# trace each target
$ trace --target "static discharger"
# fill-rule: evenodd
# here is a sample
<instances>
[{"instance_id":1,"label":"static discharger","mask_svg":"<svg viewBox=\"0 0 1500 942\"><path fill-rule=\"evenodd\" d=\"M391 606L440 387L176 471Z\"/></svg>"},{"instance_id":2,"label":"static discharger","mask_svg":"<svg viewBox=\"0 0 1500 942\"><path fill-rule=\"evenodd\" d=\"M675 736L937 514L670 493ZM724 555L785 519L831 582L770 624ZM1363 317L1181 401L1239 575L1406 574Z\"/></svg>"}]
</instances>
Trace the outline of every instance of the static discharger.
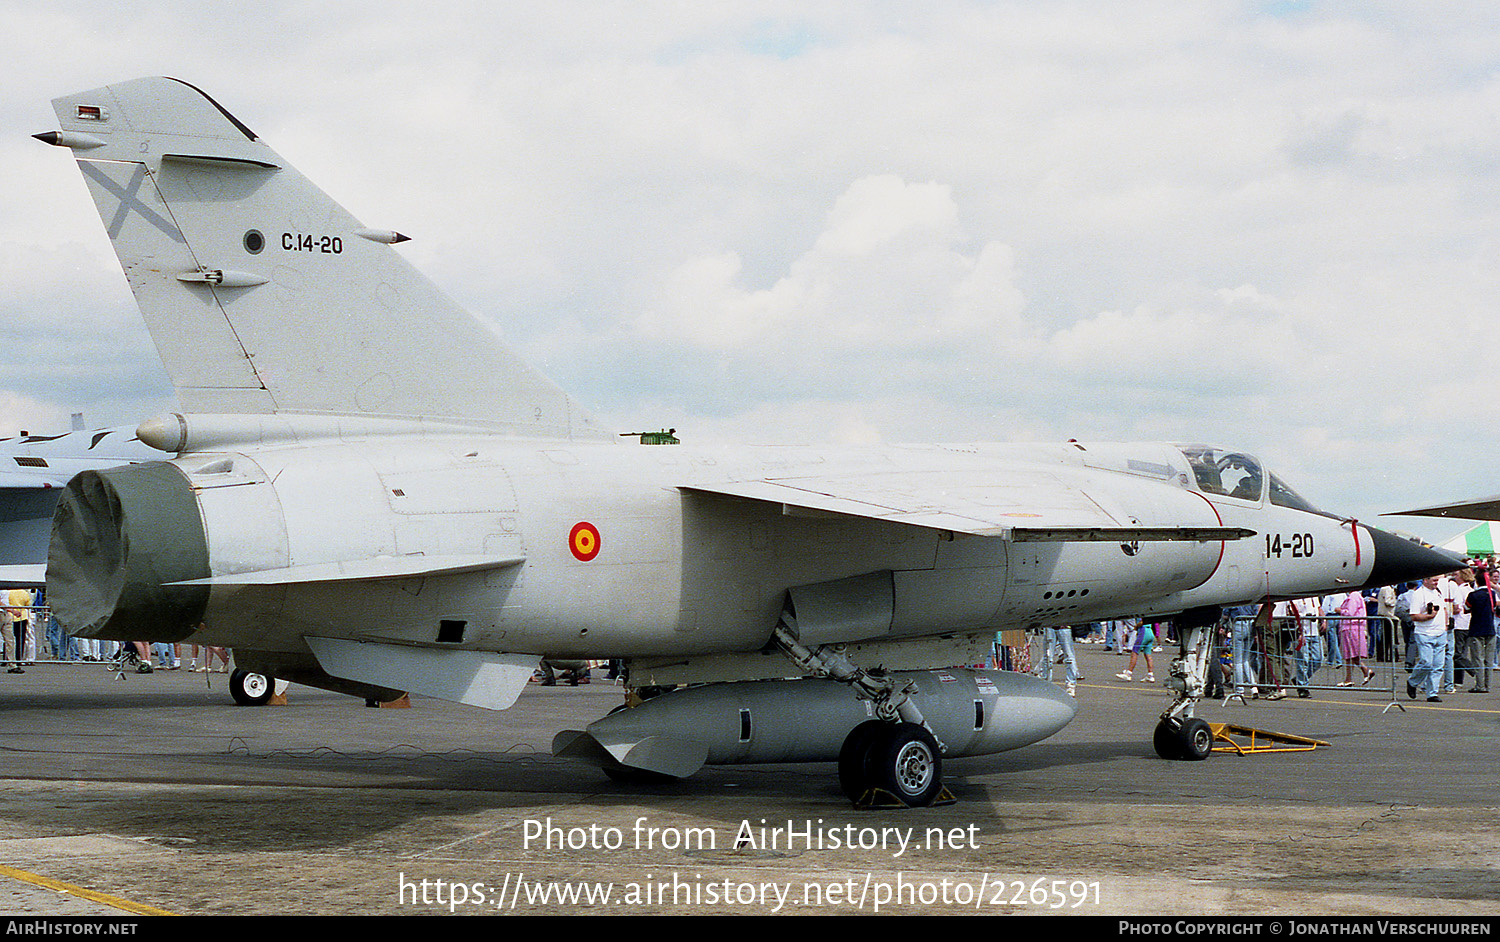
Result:
<instances>
[{"instance_id":1,"label":"static discharger","mask_svg":"<svg viewBox=\"0 0 1500 942\"><path fill-rule=\"evenodd\" d=\"M365 228L355 229L355 235L370 241L385 244L397 244L412 240L408 235L392 230Z\"/></svg>"}]
</instances>

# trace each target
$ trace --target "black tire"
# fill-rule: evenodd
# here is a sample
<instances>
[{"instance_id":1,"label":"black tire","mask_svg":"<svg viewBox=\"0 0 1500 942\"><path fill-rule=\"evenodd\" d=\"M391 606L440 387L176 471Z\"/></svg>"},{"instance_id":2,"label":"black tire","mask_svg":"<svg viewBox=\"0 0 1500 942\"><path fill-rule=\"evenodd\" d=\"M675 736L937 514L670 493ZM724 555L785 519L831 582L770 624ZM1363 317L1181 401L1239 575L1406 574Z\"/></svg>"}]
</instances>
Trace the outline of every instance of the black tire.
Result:
<instances>
[{"instance_id":1,"label":"black tire","mask_svg":"<svg viewBox=\"0 0 1500 942\"><path fill-rule=\"evenodd\" d=\"M236 704L243 706L261 706L269 702L275 687L275 679L265 675L253 673L242 669L235 669L230 676L230 693Z\"/></svg>"},{"instance_id":2,"label":"black tire","mask_svg":"<svg viewBox=\"0 0 1500 942\"><path fill-rule=\"evenodd\" d=\"M1190 761L1202 761L1212 753L1214 738L1212 730L1208 723L1201 719L1192 718L1183 722L1178 734L1181 753L1181 758Z\"/></svg>"},{"instance_id":3,"label":"black tire","mask_svg":"<svg viewBox=\"0 0 1500 942\"><path fill-rule=\"evenodd\" d=\"M1197 718L1174 721L1163 720L1157 725L1153 737L1153 747L1160 757L1167 760L1184 761L1202 761L1212 753L1214 737L1210 724Z\"/></svg>"},{"instance_id":4,"label":"black tire","mask_svg":"<svg viewBox=\"0 0 1500 942\"><path fill-rule=\"evenodd\" d=\"M1167 720L1163 720L1158 723L1153 734L1153 746L1158 756L1165 760L1174 761L1184 759L1182 752L1182 741L1179 734L1179 728Z\"/></svg>"},{"instance_id":5,"label":"black tire","mask_svg":"<svg viewBox=\"0 0 1500 942\"><path fill-rule=\"evenodd\" d=\"M883 724L867 748L864 772L869 785L889 792L909 807L925 807L931 805L943 789L941 752L934 736L923 727L912 723Z\"/></svg>"},{"instance_id":6,"label":"black tire","mask_svg":"<svg viewBox=\"0 0 1500 942\"><path fill-rule=\"evenodd\" d=\"M858 725L846 736L838 758L838 772L840 785L843 792L851 801L857 801L870 786L865 771L865 766L870 744L878 733L890 724L877 720L868 720Z\"/></svg>"}]
</instances>

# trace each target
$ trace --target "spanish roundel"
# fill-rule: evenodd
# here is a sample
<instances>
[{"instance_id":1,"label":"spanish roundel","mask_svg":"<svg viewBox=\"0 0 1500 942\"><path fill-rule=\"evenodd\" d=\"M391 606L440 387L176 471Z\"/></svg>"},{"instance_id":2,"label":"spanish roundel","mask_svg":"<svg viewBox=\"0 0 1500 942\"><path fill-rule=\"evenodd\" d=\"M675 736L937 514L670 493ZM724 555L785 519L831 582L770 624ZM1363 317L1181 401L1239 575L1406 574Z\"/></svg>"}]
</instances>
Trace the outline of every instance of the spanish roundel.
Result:
<instances>
[{"instance_id":1,"label":"spanish roundel","mask_svg":"<svg viewBox=\"0 0 1500 942\"><path fill-rule=\"evenodd\" d=\"M585 562L593 560L599 553L601 546L601 539L599 531L595 526L587 522L579 522L573 526L569 536L569 547L574 557L579 560Z\"/></svg>"}]
</instances>

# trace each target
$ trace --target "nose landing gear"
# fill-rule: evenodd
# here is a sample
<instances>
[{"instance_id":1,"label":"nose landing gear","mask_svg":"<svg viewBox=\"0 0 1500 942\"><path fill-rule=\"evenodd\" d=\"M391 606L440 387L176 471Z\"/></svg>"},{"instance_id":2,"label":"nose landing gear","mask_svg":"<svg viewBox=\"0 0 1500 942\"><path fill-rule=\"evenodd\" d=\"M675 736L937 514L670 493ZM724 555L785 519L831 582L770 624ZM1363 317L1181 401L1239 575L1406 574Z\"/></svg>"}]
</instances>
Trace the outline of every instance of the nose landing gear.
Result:
<instances>
[{"instance_id":1,"label":"nose landing gear","mask_svg":"<svg viewBox=\"0 0 1500 942\"><path fill-rule=\"evenodd\" d=\"M1164 718L1158 723L1153 736L1153 747L1160 758L1171 760L1200 761L1207 758L1212 751L1215 737L1210 725L1206 721L1193 717L1181 718Z\"/></svg>"},{"instance_id":2,"label":"nose landing gear","mask_svg":"<svg viewBox=\"0 0 1500 942\"><path fill-rule=\"evenodd\" d=\"M1207 758L1213 750L1215 735L1209 724L1193 715L1195 703L1203 697L1212 653L1212 634L1210 629L1220 616L1220 608L1212 607L1185 611L1177 620L1181 650L1170 666L1167 687L1175 692L1174 701L1162 715L1153 734L1153 746L1158 756L1168 760L1200 761Z\"/></svg>"}]
</instances>

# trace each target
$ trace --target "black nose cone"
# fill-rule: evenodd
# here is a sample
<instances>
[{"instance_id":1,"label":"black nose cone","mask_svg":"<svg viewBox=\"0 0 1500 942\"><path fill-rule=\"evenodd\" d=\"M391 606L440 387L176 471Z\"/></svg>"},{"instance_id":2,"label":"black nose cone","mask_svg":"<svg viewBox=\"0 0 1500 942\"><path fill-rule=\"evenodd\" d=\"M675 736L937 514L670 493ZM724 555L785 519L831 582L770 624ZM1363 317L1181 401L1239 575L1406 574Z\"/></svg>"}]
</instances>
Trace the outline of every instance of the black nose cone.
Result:
<instances>
[{"instance_id":1,"label":"black nose cone","mask_svg":"<svg viewBox=\"0 0 1500 942\"><path fill-rule=\"evenodd\" d=\"M1421 544L1372 527L1364 527L1374 543L1374 565L1365 587L1378 587L1412 581L1465 568L1465 560L1457 554L1444 550L1426 547Z\"/></svg>"}]
</instances>

